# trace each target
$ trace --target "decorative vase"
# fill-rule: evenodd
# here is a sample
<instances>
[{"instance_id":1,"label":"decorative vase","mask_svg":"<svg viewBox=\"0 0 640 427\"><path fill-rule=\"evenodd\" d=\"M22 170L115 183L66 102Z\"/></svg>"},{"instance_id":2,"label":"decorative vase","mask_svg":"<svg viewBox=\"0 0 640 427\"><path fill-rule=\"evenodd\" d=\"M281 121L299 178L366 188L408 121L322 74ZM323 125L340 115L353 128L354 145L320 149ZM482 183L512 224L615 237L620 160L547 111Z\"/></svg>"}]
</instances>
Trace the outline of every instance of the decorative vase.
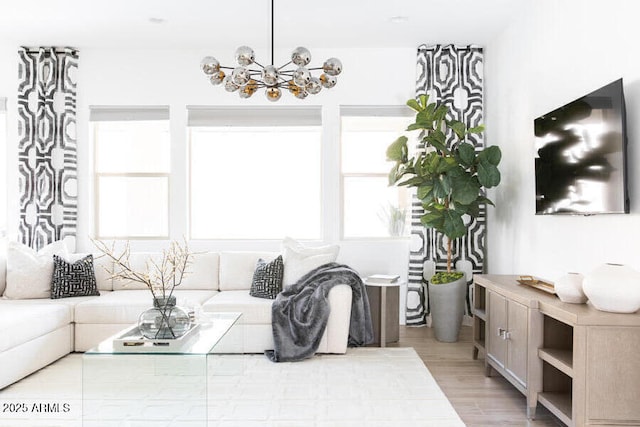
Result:
<instances>
[{"instance_id":1,"label":"decorative vase","mask_svg":"<svg viewBox=\"0 0 640 427\"><path fill-rule=\"evenodd\" d=\"M584 276L579 273L568 273L561 277L555 282L554 287L556 293L562 302L580 304L586 303L588 298L583 291L583 284Z\"/></svg>"},{"instance_id":2,"label":"decorative vase","mask_svg":"<svg viewBox=\"0 0 640 427\"><path fill-rule=\"evenodd\" d=\"M431 309L432 323L436 340L443 342L457 342L463 318L465 305L466 283L466 279L464 275L459 280L444 284L429 284L429 301Z\"/></svg>"},{"instance_id":3,"label":"decorative vase","mask_svg":"<svg viewBox=\"0 0 640 427\"><path fill-rule=\"evenodd\" d=\"M597 309L602 311L622 313L633 313L640 309L640 272L624 265L614 264L605 264L595 269L584 277L583 286L583 290L592 305Z\"/></svg>"},{"instance_id":4,"label":"decorative vase","mask_svg":"<svg viewBox=\"0 0 640 427\"><path fill-rule=\"evenodd\" d=\"M141 334L148 339L176 339L183 335L189 330L191 323L189 314L181 308L176 306L176 298L172 296L167 298L155 298L153 302L154 306L141 314L138 320L138 326Z\"/></svg>"}]
</instances>

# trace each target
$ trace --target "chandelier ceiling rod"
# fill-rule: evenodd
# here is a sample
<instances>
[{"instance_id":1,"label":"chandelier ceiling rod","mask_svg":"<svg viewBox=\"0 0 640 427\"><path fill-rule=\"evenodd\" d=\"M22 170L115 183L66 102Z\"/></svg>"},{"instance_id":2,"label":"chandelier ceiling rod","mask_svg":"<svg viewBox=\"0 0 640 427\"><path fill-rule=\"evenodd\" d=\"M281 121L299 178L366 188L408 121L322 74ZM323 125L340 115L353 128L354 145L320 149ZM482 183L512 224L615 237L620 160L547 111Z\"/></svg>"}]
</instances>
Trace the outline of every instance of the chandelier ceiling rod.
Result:
<instances>
[{"instance_id":1,"label":"chandelier ceiling rod","mask_svg":"<svg viewBox=\"0 0 640 427\"><path fill-rule=\"evenodd\" d=\"M274 57L274 0L271 0L271 65L275 64Z\"/></svg>"}]
</instances>

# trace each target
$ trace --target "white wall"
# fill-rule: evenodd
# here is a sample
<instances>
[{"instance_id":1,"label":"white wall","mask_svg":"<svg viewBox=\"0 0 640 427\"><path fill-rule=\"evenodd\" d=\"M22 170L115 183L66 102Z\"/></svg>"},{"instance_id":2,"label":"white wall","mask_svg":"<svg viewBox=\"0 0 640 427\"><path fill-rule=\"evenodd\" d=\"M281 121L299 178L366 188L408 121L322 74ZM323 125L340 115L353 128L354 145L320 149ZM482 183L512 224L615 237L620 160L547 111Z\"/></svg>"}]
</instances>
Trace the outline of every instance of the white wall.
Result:
<instances>
[{"instance_id":1,"label":"white wall","mask_svg":"<svg viewBox=\"0 0 640 427\"><path fill-rule=\"evenodd\" d=\"M640 31L637 21L640 4L630 0L526 0L520 18L485 49L486 111L487 141L503 148L502 183L492 194L497 207L489 210L488 233L488 270L492 273L531 274L553 280L568 271L587 272L597 265L607 262L625 263L640 270L640 171L640 56L636 54ZM533 122L535 118L620 77L624 78L629 146L628 170L631 215L572 216L535 216L534 149Z\"/></svg>"},{"instance_id":2,"label":"white wall","mask_svg":"<svg viewBox=\"0 0 640 427\"><path fill-rule=\"evenodd\" d=\"M79 53L77 130L78 134L79 213L77 246L79 250L92 250L92 245L88 238L93 229L92 217L91 176L92 153L89 145L88 112L91 105L169 105L171 110L172 154L176 160L177 169L172 176L171 238L180 239L187 234L186 105L273 105L257 92L251 100L240 100L237 94L229 94L221 87L212 87L198 68L203 55L213 54L224 64L232 64L234 47L225 52L174 50L81 49ZM325 50L312 48L313 64L319 64L330 56L339 57L345 68L335 88L301 102L285 93L278 105L321 105L323 109L324 126L323 178L324 204L324 242L339 243L342 249L339 261L349 264L366 275L376 272L406 274L408 262L408 240L340 241L339 140L339 105L401 105L414 94L416 49L361 49ZM8 95L10 105L16 101L17 46L0 51L2 59L0 69L0 96ZM279 250L280 241L245 242L215 241L196 241L191 244L196 249L225 250ZM10 171L10 217L9 230L16 229L17 220L16 171ZM167 242L133 242L134 249L157 249ZM276 63L285 63L277 58L286 58L290 51L276 52ZM258 52L258 60L268 61L269 52ZM15 115L9 117L11 124L15 124ZM9 165L15 164L10 156Z\"/></svg>"}]
</instances>

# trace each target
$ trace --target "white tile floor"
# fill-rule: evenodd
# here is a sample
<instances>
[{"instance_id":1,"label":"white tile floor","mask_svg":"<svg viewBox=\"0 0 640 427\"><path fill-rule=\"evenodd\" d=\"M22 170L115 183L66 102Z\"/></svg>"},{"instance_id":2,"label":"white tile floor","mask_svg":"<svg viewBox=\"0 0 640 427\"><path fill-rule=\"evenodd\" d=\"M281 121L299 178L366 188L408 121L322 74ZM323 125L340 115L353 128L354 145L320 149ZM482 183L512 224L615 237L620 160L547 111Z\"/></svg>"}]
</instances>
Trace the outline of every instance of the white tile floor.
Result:
<instances>
[{"instance_id":1,"label":"white tile floor","mask_svg":"<svg viewBox=\"0 0 640 427\"><path fill-rule=\"evenodd\" d=\"M347 355L323 355L298 363L272 363L261 355L231 356L218 356L211 359L211 363L230 363L237 368L240 359L243 370L210 377L208 389L209 423L198 420L199 416L181 415L169 420L153 419L154 405L171 405L171 397L161 399L151 398L132 400L133 387L118 384L125 398L118 402L111 397L104 401L100 411L121 411L119 404L125 401L133 403L137 415L126 421L116 420L94 424L103 427L139 427L143 426L184 427L206 426L211 427L369 427L425 426L444 427L464 425L414 350L410 348L360 348L348 350ZM15 384L0 391L0 427L78 427L82 425L82 354L72 354Z\"/></svg>"}]
</instances>

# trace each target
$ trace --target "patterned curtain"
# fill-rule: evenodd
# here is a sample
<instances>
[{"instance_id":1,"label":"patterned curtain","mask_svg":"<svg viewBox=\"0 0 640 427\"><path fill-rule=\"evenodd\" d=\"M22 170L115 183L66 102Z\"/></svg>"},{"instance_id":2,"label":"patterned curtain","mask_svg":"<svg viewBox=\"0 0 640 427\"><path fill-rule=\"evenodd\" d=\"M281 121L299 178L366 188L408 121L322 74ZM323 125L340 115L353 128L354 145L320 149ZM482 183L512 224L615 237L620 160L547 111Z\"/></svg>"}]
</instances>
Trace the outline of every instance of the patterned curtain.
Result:
<instances>
[{"instance_id":1,"label":"patterned curtain","mask_svg":"<svg viewBox=\"0 0 640 427\"><path fill-rule=\"evenodd\" d=\"M31 49L19 48L18 125L18 145L20 212L19 235L22 242L36 249L67 236L75 236L77 215L76 94L76 78L78 62L78 53L75 49L46 47Z\"/></svg>"},{"instance_id":2,"label":"patterned curtain","mask_svg":"<svg viewBox=\"0 0 640 427\"><path fill-rule=\"evenodd\" d=\"M436 45L432 46L421 45L418 49L417 62L417 81L416 96L427 94L430 100L447 105L450 111L449 118L458 120L471 127L483 124L483 49L475 46ZM429 281L436 270L446 270L446 237L432 229L427 229L421 224L420 219L424 212L418 199L414 197L412 208L412 222L406 321L407 325L425 325L430 311L428 296ZM483 206L480 216L471 223L467 235L455 240L453 246L453 258L456 270L465 272L467 280L471 285L473 273L483 273L486 215L486 210ZM484 135L470 135L467 141L479 149L484 147ZM467 311L470 312L470 294L467 286Z\"/></svg>"}]
</instances>

